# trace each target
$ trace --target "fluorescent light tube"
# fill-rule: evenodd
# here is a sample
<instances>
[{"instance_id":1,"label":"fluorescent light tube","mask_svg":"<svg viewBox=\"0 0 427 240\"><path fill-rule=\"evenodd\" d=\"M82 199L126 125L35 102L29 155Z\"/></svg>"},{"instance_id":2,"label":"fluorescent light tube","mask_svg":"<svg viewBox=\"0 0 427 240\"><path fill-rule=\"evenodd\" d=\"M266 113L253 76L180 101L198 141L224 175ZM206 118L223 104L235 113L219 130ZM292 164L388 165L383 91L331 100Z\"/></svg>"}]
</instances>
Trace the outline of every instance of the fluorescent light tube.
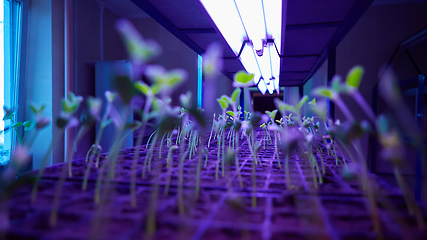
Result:
<instances>
[{"instance_id":1,"label":"fluorescent light tube","mask_svg":"<svg viewBox=\"0 0 427 240\"><path fill-rule=\"evenodd\" d=\"M244 29L237 9L235 4L233 0L200 0L206 10L225 39L231 48L237 56L241 48L246 33Z\"/></svg>"},{"instance_id":2,"label":"fluorescent light tube","mask_svg":"<svg viewBox=\"0 0 427 240\"><path fill-rule=\"evenodd\" d=\"M260 50L263 46L262 39L266 39L266 32L263 9L262 0L235 0L239 12L245 29L255 48L255 50Z\"/></svg>"}]
</instances>

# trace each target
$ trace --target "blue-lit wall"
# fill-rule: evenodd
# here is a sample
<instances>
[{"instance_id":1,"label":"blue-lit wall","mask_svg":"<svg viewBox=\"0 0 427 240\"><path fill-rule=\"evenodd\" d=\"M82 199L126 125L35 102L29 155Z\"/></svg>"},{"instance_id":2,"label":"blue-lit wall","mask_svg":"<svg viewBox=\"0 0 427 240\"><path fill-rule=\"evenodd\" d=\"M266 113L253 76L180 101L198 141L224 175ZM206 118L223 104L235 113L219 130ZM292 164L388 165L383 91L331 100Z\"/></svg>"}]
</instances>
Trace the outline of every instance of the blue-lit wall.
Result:
<instances>
[{"instance_id":1,"label":"blue-lit wall","mask_svg":"<svg viewBox=\"0 0 427 240\"><path fill-rule=\"evenodd\" d=\"M309 81L307 81L303 88L303 91L304 95L308 95L311 101L312 97L316 97L311 94L312 89L313 89L320 86L324 86L327 84L327 80L328 72L327 73L328 67L328 61L325 61L323 64L313 76ZM307 116L311 116L312 114L309 108L306 104L303 108L303 114Z\"/></svg>"},{"instance_id":2,"label":"blue-lit wall","mask_svg":"<svg viewBox=\"0 0 427 240\"><path fill-rule=\"evenodd\" d=\"M25 84L25 90L19 93L25 95L25 102L20 102L19 107L20 111L25 111L24 119L29 120L35 117L28 109L28 103L33 102L42 105L46 105L44 116L49 117L52 122L59 115L60 105L58 103L63 95L64 83L64 38L63 21L64 17L63 12L64 6L62 1L42 0L32 1L29 10L31 13L28 20L28 32L23 34L28 36L22 47L26 53L25 62L25 74L21 74L26 77L22 79L21 84ZM31 151L33 155L33 167L38 168L44 155L48 150L50 144L47 144L58 131L50 125L39 133ZM62 138L57 140L57 146L53 152L53 156L48 160L48 164L53 163L52 159L58 159L63 157L63 143Z\"/></svg>"}]
</instances>

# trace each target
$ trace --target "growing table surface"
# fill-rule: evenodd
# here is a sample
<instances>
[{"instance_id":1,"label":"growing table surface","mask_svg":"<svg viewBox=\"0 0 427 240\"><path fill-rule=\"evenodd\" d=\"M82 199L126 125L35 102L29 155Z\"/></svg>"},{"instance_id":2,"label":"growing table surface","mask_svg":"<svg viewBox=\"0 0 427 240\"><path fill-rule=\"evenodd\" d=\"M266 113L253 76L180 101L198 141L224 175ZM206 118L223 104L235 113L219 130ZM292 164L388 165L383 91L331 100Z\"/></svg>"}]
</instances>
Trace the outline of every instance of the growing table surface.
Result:
<instances>
[{"instance_id":1,"label":"growing table surface","mask_svg":"<svg viewBox=\"0 0 427 240\"><path fill-rule=\"evenodd\" d=\"M68 162L47 167L44 171L36 200L31 203L31 193L32 185L25 185L13 192L8 203L10 226L5 236L8 239L87 239L91 237L95 239L145 239L147 217L151 204L150 200L154 189L159 189L156 210L156 229L153 239L344 239L372 239L376 238L367 201L357 180L343 181L340 172L343 165L336 165L335 158L324 153L325 174L321 174L324 182L315 188L310 163L301 152L293 151L289 153L289 170L290 188L287 187L284 165L285 154L279 153L282 168L279 167L273 144L268 143L265 149L261 149L258 154L261 164L256 166L256 191L252 188L253 184L251 175L253 159L246 141L242 138L238 159L243 186L240 185L234 164L226 167L223 176L220 163L218 180L215 179L217 160L217 140L212 141L209 148L209 156L205 167L205 156L202 154L202 165L199 195L196 199L196 176L199 153L185 159L183 167L183 194L185 214L180 214L178 210L179 160L179 150L174 153L172 159L173 163L170 173L166 165L167 147L164 143L160 160L158 144L155 148L150 172L146 166L145 177L142 176L147 149L142 146L136 166L136 207L131 207L130 187L133 156L136 148L127 149L120 152L115 169L115 177L110 181L104 181L101 188L101 204L94 204L94 198L97 178L99 174L106 177L107 171L96 168L94 162L88 163L83 159L72 161L72 177L67 177L64 183L60 200L57 225L53 228L48 224L57 186L64 168L68 168ZM370 177L375 191L382 231L385 239L427 239L426 233L418 230L415 219L408 214L405 202L399 190L393 188L371 173ZM92 163L87 190L83 191L82 184L87 165ZM169 174L170 186L168 193L164 191ZM101 166L108 157L104 153L99 161ZM262 138L263 131L256 131L257 139ZM256 207L252 206L252 197L256 196ZM342 160L342 155L338 153L338 157Z\"/></svg>"}]
</instances>

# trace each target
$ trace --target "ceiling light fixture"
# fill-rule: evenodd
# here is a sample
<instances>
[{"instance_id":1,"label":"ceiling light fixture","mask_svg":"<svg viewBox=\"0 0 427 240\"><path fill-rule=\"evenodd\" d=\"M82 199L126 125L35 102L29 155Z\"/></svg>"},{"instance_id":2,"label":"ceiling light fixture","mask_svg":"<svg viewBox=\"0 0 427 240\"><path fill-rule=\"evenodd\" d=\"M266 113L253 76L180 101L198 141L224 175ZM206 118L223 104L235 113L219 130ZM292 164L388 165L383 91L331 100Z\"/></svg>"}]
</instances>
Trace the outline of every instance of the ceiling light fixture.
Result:
<instances>
[{"instance_id":1,"label":"ceiling light fixture","mask_svg":"<svg viewBox=\"0 0 427 240\"><path fill-rule=\"evenodd\" d=\"M271 95L275 90L278 94L280 90L279 84L280 66L280 54L282 34L282 24L285 24L282 19L282 0L199 0L202 4L231 48L239 59L247 71L254 74L254 82L257 86L260 92L264 94L268 91Z\"/></svg>"}]
</instances>

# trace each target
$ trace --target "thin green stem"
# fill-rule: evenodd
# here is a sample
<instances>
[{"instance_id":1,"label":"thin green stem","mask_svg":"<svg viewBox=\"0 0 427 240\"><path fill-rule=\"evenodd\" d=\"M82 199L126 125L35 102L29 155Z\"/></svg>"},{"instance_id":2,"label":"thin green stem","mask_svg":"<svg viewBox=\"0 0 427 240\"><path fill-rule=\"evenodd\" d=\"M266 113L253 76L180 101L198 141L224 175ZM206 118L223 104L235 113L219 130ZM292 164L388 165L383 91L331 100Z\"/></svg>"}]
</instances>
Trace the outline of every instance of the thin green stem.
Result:
<instances>
[{"instance_id":1,"label":"thin green stem","mask_svg":"<svg viewBox=\"0 0 427 240\"><path fill-rule=\"evenodd\" d=\"M38 128L33 135L32 136L32 137L27 146L28 146L29 150L31 148L34 143L36 138L37 138L39 132Z\"/></svg>"},{"instance_id":2,"label":"thin green stem","mask_svg":"<svg viewBox=\"0 0 427 240\"><path fill-rule=\"evenodd\" d=\"M252 207L255 208L257 204L256 193L257 192L256 188L257 188L255 171L256 169L256 157L254 151L254 150L251 143L250 138L251 137L247 136L247 141L251 152L253 157L252 166L251 178L252 182L252 189L253 187L252 194Z\"/></svg>"},{"instance_id":3,"label":"thin green stem","mask_svg":"<svg viewBox=\"0 0 427 240\"><path fill-rule=\"evenodd\" d=\"M161 159L162 151L162 147L164 140L164 139L166 135L166 133L165 133L162 138L160 143L159 150L159 161Z\"/></svg>"},{"instance_id":4,"label":"thin green stem","mask_svg":"<svg viewBox=\"0 0 427 240\"><path fill-rule=\"evenodd\" d=\"M342 112L351 123L354 119L353 114L352 116L351 112L344 103L341 98L340 99L339 97L334 100L335 104L339 107Z\"/></svg>"},{"instance_id":5,"label":"thin green stem","mask_svg":"<svg viewBox=\"0 0 427 240\"><path fill-rule=\"evenodd\" d=\"M222 177L224 177L225 171L225 145L224 147L225 143L225 134L223 134L222 145Z\"/></svg>"},{"instance_id":6,"label":"thin green stem","mask_svg":"<svg viewBox=\"0 0 427 240\"><path fill-rule=\"evenodd\" d=\"M41 165L39 170L35 181L33 185L31 199L33 203L36 200L38 187L38 183L39 183L48 159L55 144L57 144L59 139L62 134L64 130L62 129L57 129L60 131L57 131L53 138L49 148L47 152L45 154L42 160Z\"/></svg>"},{"instance_id":7,"label":"thin green stem","mask_svg":"<svg viewBox=\"0 0 427 240\"><path fill-rule=\"evenodd\" d=\"M289 155L288 151L286 151L285 156L285 173L286 177L287 189L290 189L291 187L290 182L289 167Z\"/></svg>"},{"instance_id":8,"label":"thin green stem","mask_svg":"<svg viewBox=\"0 0 427 240\"><path fill-rule=\"evenodd\" d=\"M181 157L179 165L179 176L178 195L178 204L179 212L180 214L184 214L185 210L184 211L183 198L183 170L184 160L189 152L190 150L190 141L189 141L189 145L185 153ZM192 139L188 139L190 140Z\"/></svg>"},{"instance_id":9,"label":"thin green stem","mask_svg":"<svg viewBox=\"0 0 427 240\"><path fill-rule=\"evenodd\" d=\"M16 134L18 141L19 145L22 145L23 143L23 136L22 138L19 132L15 126L14 128L13 128ZM25 132L24 130L24 134L25 136Z\"/></svg>"},{"instance_id":10,"label":"thin green stem","mask_svg":"<svg viewBox=\"0 0 427 240\"><path fill-rule=\"evenodd\" d=\"M147 124L147 120L146 117L148 114L151 107L152 98L148 95L145 102L143 111L142 120L142 125L140 129L136 143L136 147L133 158L131 173L131 203L132 207L136 207L136 172L137 164L139 157L141 147L142 143L144 137Z\"/></svg>"},{"instance_id":11,"label":"thin green stem","mask_svg":"<svg viewBox=\"0 0 427 240\"><path fill-rule=\"evenodd\" d=\"M371 216L374 226L374 230L376 233L378 237L382 239L382 235L378 212L374 195L374 191L371 184L369 182L368 174L367 172L365 160L363 154L360 149L358 144L356 144L353 140L352 142L353 146L358 154L360 158L359 165L362 167L361 172L361 180L363 189L366 193L369 200L371 212ZM355 160L354 158L353 161Z\"/></svg>"},{"instance_id":12,"label":"thin green stem","mask_svg":"<svg viewBox=\"0 0 427 240\"><path fill-rule=\"evenodd\" d=\"M220 161L221 144L221 137L219 137L217 141L218 141L217 147L218 145L217 159L216 170L215 174L215 178L216 182L218 180L218 176Z\"/></svg>"},{"instance_id":13,"label":"thin green stem","mask_svg":"<svg viewBox=\"0 0 427 240\"><path fill-rule=\"evenodd\" d=\"M375 115L369 105L360 93L359 91L355 91L352 95L354 99L359 105L360 106L371 121L373 123L377 122L376 121L376 119Z\"/></svg>"},{"instance_id":14,"label":"thin green stem","mask_svg":"<svg viewBox=\"0 0 427 240\"><path fill-rule=\"evenodd\" d=\"M170 159L173 152L173 151L171 148L168 152L167 161L167 166L168 170L166 183L164 193L166 196L168 193L170 182L172 169L173 163L173 157Z\"/></svg>"},{"instance_id":15,"label":"thin green stem","mask_svg":"<svg viewBox=\"0 0 427 240\"><path fill-rule=\"evenodd\" d=\"M248 108L248 112L254 112L253 109L253 107L251 101L251 97L250 93L249 88L245 87L243 88L244 94L244 98L246 105L247 103Z\"/></svg>"},{"instance_id":16,"label":"thin green stem","mask_svg":"<svg viewBox=\"0 0 427 240\"><path fill-rule=\"evenodd\" d=\"M315 171L314 163L311 158L310 156L311 156L307 151L308 159L309 157L308 161L309 160L312 172L313 182L314 182L314 186L317 190L318 187L318 184Z\"/></svg>"},{"instance_id":17,"label":"thin green stem","mask_svg":"<svg viewBox=\"0 0 427 240\"><path fill-rule=\"evenodd\" d=\"M151 197L149 210L147 218L146 229L146 231L148 239L152 239L151 238L154 233L156 229L156 217L157 205L158 191L159 185L156 183L154 183L153 186Z\"/></svg>"},{"instance_id":18,"label":"thin green stem","mask_svg":"<svg viewBox=\"0 0 427 240\"><path fill-rule=\"evenodd\" d=\"M404 198L410 215L415 215L417 222L419 228L422 229L424 228L424 223L423 219L422 212L416 202L413 198L412 194L406 184L402 176L398 167L394 165L394 172L396 180L399 186L403 193Z\"/></svg>"},{"instance_id":19,"label":"thin green stem","mask_svg":"<svg viewBox=\"0 0 427 240\"><path fill-rule=\"evenodd\" d=\"M279 168L281 168L281 164L280 162L278 149L277 144L277 135L276 131L274 131L275 141L274 145L275 145L276 158L277 158Z\"/></svg>"},{"instance_id":20,"label":"thin green stem","mask_svg":"<svg viewBox=\"0 0 427 240\"><path fill-rule=\"evenodd\" d=\"M321 159L322 171L323 174L325 174L325 169L324 162L321 150L318 146L317 148L318 152Z\"/></svg>"},{"instance_id":21,"label":"thin green stem","mask_svg":"<svg viewBox=\"0 0 427 240\"><path fill-rule=\"evenodd\" d=\"M152 133L147 141L146 146L147 149L148 147L148 146L150 143L150 141L154 134L158 132L157 131L158 130L153 131L153 133Z\"/></svg>"},{"instance_id":22,"label":"thin green stem","mask_svg":"<svg viewBox=\"0 0 427 240\"><path fill-rule=\"evenodd\" d=\"M71 161L73 157L75 149L76 149L77 143L81 138L87 131L88 130L86 126L83 125L79 130L79 131L76 138L73 143L72 149L68 149L66 162L68 162L68 176L71 177L72 177L72 161Z\"/></svg>"},{"instance_id":23,"label":"thin green stem","mask_svg":"<svg viewBox=\"0 0 427 240\"><path fill-rule=\"evenodd\" d=\"M199 149L199 153L198 160L197 168L196 185L196 191L195 196L196 194L196 199L198 199L200 186L200 177L201 167L202 157L202 153L201 149Z\"/></svg>"},{"instance_id":24,"label":"thin green stem","mask_svg":"<svg viewBox=\"0 0 427 240\"><path fill-rule=\"evenodd\" d=\"M239 162L239 139L238 135L235 139L236 143L236 147L235 152L236 153L235 162L236 172L238 177L239 183L240 188L243 188L242 178L241 178Z\"/></svg>"},{"instance_id":25,"label":"thin green stem","mask_svg":"<svg viewBox=\"0 0 427 240\"><path fill-rule=\"evenodd\" d=\"M320 169L318 165L317 160L312 153L311 151L310 156L310 158L312 161L316 169L319 176L319 183L322 184L323 184L323 180L322 176L320 172Z\"/></svg>"},{"instance_id":26,"label":"thin green stem","mask_svg":"<svg viewBox=\"0 0 427 240\"><path fill-rule=\"evenodd\" d=\"M151 171L151 163L153 151L155 145L158 137L158 133L156 133L153 139L153 142L150 146L149 152L147 154L144 163L142 175L143 179L145 176L145 175L147 163L148 161L148 171Z\"/></svg>"}]
</instances>

